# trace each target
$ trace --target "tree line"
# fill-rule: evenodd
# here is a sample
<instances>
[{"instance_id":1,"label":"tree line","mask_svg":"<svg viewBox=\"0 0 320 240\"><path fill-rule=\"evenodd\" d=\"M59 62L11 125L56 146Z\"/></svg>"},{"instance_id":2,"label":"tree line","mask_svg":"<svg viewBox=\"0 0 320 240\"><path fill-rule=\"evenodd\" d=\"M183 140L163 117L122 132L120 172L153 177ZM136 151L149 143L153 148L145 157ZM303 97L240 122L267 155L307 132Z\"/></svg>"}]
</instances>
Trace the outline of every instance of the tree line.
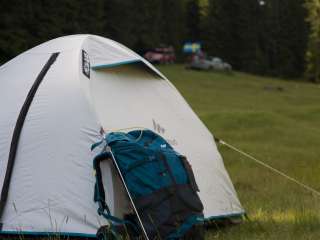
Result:
<instances>
[{"instance_id":1,"label":"tree line","mask_svg":"<svg viewBox=\"0 0 320 240\"><path fill-rule=\"evenodd\" d=\"M174 46L178 55L183 60L182 49L183 44L187 41L200 41L203 48L209 55L220 57L231 64L236 70L265 75L278 76L290 78L304 78L313 81L319 81L320 75L320 0L248 0L244 1L234 0L150 0L146 1L136 0L93 0L89 1L77 0L34 0L30 1L18 0L5 1L0 0L0 64L30 48L50 39L65 35L84 33L96 34L116 40L141 54L147 50L163 44Z\"/></svg>"}]
</instances>

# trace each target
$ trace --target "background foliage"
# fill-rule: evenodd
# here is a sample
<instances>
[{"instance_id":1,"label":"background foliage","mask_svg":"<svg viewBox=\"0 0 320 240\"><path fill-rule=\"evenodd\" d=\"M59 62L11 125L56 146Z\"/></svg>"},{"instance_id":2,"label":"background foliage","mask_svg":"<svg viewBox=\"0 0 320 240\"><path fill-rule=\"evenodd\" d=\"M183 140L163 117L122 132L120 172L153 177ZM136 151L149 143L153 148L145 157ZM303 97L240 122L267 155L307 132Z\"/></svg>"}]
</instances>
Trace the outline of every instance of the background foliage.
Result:
<instances>
[{"instance_id":1,"label":"background foliage","mask_svg":"<svg viewBox=\"0 0 320 240\"><path fill-rule=\"evenodd\" d=\"M132 0L93 0L89 1L77 0L34 0L30 1L16 0L7 1L0 0L0 63L8 60L27 49L50 39L65 35L84 33L96 34L111 38L124 44L142 54L148 49L164 44L173 45L181 59L181 49L184 42L189 41L201 41L208 54L212 56L218 56L231 63L236 70L266 75L281 76L289 78L299 78L304 76L313 81L318 80L320 62L318 58L319 47L319 0L248 0L244 1L232 0L150 0L146 1Z\"/></svg>"}]
</instances>

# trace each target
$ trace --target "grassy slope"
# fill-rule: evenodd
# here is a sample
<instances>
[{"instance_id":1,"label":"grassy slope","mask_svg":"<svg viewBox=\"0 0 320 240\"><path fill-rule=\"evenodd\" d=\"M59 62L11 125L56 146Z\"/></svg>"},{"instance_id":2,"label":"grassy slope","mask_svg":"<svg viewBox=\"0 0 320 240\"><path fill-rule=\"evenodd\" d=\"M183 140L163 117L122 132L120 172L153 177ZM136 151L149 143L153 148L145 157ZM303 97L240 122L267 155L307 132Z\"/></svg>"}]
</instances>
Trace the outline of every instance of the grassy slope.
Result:
<instances>
[{"instance_id":1,"label":"grassy slope","mask_svg":"<svg viewBox=\"0 0 320 240\"><path fill-rule=\"evenodd\" d=\"M285 81L277 79L265 78L239 73L235 73L230 75L221 73L188 71L178 64L174 66L160 66L160 70L171 80L211 131L217 136L296 178L320 190L320 168L319 164L320 148L320 87L312 84ZM233 228L210 233L207 239L320 239L320 197L315 196L269 171L224 147L220 147L227 168L237 190L240 200L252 221ZM282 87L285 91L266 90L265 87Z\"/></svg>"}]
</instances>

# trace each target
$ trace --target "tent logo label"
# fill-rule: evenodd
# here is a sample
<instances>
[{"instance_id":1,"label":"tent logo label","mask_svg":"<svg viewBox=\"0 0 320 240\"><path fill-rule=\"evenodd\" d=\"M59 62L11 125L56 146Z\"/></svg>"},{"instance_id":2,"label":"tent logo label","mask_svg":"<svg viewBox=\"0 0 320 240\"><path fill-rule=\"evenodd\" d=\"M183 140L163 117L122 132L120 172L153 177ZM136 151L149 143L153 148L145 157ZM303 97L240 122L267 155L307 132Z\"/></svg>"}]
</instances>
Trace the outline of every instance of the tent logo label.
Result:
<instances>
[{"instance_id":1,"label":"tent logo label","mask_svg":"<svg viewBox=\"0 0 320 240\"><path fill-rule=\"evenodd\" d=\"M166 139L168 138L164 139L171 145L173 146L177 146L178 144L177 140L175 139Z\"/></svg>"},{"instance_id":2,"label":"tent logo label","mask_svg":"<svg viewBox=\"0 0 320 240\"><path fill-rule=\"evenodd\" d=\"M153 126L153 130L159 134L160 134L160 135L165 133L166 131L167 130L163 127L153 119L152 120ZM170 139L166 138L165 140L171 145L174 146L178 145L178 143L176 139ZM165 148L168 147L164 144L165 145L161 145L161 148Z\"/></svg>"},{"instance_id":3,"label":"tent logo label","mask_svg":"<svg viewBox=\"0 0 320 240\"><path fill-rule=\"evenodd\" d=\"M153 128L156 132L160 134L164 134L165 132L165 128L164 128L158 123L153 119L152 120L153 124Z\"/></svg>"},{"instance_id":4,"label":"tent logo label","mask_svg":"<svg viewBox=\"0 0 320 240\"><path fill-rule=\"evenodd\" d=\"M82 52L82 71L84 75L90 79L90 63L89 56L83 49Z\"/></svg>"}]
</instances>

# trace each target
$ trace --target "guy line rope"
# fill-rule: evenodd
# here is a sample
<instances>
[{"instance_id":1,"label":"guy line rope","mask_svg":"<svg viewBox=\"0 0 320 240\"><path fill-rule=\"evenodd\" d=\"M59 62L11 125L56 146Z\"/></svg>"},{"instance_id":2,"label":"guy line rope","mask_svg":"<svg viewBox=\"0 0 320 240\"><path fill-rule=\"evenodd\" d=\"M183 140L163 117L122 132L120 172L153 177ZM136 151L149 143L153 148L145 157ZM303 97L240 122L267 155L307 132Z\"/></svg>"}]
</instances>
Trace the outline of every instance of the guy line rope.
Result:
<instances>
[{"instance_id":1,"label":"guy line rope","mask_svg":"<svg viewBox=\"0 0 320 240\"><path fill-rule=\"evenodd\" d=\"M301 182L294 178L289 176L283 172L269 165L249 154L241 150L222 140L217 138L214 138L216 142L222 145L227 147L232 150L252 160L266 168L279 175L294 183L295 183L306 190L311 192L315 194L320 197L320 192L313 188Z\"/></svg>"}]
</instances>

